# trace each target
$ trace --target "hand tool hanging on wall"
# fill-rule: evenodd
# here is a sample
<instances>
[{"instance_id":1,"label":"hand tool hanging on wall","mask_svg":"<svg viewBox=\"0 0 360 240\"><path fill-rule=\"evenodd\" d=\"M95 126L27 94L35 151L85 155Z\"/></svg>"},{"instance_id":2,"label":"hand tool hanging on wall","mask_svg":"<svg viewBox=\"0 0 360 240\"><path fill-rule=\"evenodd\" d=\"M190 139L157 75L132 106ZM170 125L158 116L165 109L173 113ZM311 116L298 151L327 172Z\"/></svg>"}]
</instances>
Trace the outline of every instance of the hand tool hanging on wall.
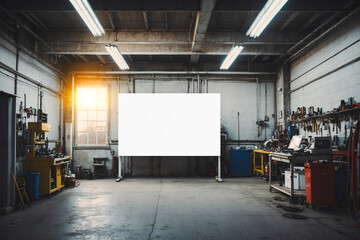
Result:
<instances>
[{"instance_id":1,"label":"hand tool hanging on wall","mask_svg":"<svg viewBox=\"0 0 360 240\"><path fill-rule=\"evenodd\" d=\"M307 130L308 132L312 132L312 124L308 123L307 126Z\"/></svg>"},{"instance_id":2,"label":"hand tool hanging on wall","mask_svg":"<svg viewBox=\"0 0 360 240\"><path fill-rule=\"evenodd\" d=\"M302 118L305 117L306 113L306 108L303 106L301 109L301 116Z\"/></svg>"},{"instance_id":3,"label":"hand tool hanging on wall","mask_svg":"<svg viewBox=\"0 0 360 240\"><path fill-rule=\"evenodd\" d=\"M345 110L346 102L343 100L342 99L339 107L340 109L338 110L343 111Z\"/></svg>"},{"instance_id":4,"label":"hand tool hanging on wall","mask_svg":"<svg viewBox=\"0 0 360 240\"><path fill-rule=\"evenodd\" d=\"M312 122L312 132L316 132L316 122Z\"/></svg>"},{"instance_id":5,"label":"hand tool hanging on wall","mask_svg":"<svg viewBox=\"0 0 360 240\"><path fill-rule=\"evenodd\" d=\"M323 121L320 125L320 135L322 138L323 134L324 123Z\"/></svg>"},{"instance_id":6,"label":"hand tool hanging on wall","mask_svg":"<svg viewBox=\"0 0 360 240\"><path fill-rule=\"evenodd\" d=\"M339 118L337 119L339 130L340 133L341 131L341 123Z\"/></svg>"},{"instance_id":7,"label":"hand tool hanging on wall","mask_svg":"<svg viewBox=\"0 0 360 240\"><path fill-rule=\"evenodd\" d=\"M314 106L310 106L312 107L309 107L309 111L308 115L311 116L315 115L314 114Z\"/></svg>"},{"instance_id":8,"label":"hand tool hanging on wall","mask_svg":"<svg viewBox=\"0 0 360 240\"><path fill-rule=\"evenodd\" d=\"M335 122L336 134L338 134L338 119L335 119Z\"/></svg>"},{"instance_id":9,"label":"hand tool hanging on wall","mask_svg":"<svg viewBox=\"0 0 360 240\"><path fill-rule=\"evenodd\" d=\"M347 129L346 122L344 127L345 131L345 133L344 136L345 134L344 139L344 145L347 145Z\"/></svg>"}]
</instances>

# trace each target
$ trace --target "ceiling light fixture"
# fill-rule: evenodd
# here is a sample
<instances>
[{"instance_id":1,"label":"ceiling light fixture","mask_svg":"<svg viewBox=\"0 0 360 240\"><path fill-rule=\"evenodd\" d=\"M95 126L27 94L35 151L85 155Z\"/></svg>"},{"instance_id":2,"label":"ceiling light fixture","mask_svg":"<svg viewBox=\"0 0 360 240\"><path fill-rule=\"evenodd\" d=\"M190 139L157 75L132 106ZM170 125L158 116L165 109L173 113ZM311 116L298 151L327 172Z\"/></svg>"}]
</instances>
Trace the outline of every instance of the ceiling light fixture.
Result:
<instances>
[{"instance_id":1,"label":"ceiling light fixture","mask_svg":"<svg viewBox=\"0 0 360 240\"><path fill-rule=\"evenodd\" d=\"M105 47L108 52L116 63L121 70L125 70L129 69L129 67L124 58L116 46L112 45L106 45Z\"/></svg>"},{"instance_id":2,"label":"ceiling light fixture","mask_svg":"<svg viewBox=\"0 0 360 240\"><path fill-rule=\"evenodd\" d=\"M221 66L220 69L225 70L227 70L232 64L243 49L244 48L243 46L235 45L231 48L231 49Z\"/></svg>"},{"instance_id":3,"label":"ceiling light fixture","mask_svg":"<svg viewBox=\"0 0 360 240\"><path fill-rule=\"evenodd\" d=\"M259 36L275 16L285 4L288 0L268 0L267 2L261 11L256 18L247 32L246 35L255 38Z\"/></svg>"},{"instance_id":4,"label":"ceiling light fixture","mask_svg":"<svg viewBox=\"0 0 360 240\"><path fill-rule=\"evenodd\" d=\"M89 0L68 0L70 1L89 29L95 37L104 35L105 33L104 29L103 28L95 14L91 6L88 1Z\"/></svg>"}]
</instances>

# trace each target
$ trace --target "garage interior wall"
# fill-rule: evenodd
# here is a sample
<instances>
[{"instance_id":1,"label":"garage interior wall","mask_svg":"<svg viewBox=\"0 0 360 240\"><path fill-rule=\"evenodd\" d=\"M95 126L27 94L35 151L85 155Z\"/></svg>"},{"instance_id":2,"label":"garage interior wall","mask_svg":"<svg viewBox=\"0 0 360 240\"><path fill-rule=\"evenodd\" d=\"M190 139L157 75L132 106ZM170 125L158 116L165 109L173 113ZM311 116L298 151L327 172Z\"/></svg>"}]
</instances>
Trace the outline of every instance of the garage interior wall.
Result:
<instances>
[{"instance_id":1,"label":"garage interior wall","mask_svg":"<svg viewBox=\"0 0 360 240\"><path fill-rule=\"evenodd\" d=\"M290 85L291 111L295 111L299 107L305 106L307 109L311 106L322 108L323 112L331 111L335 108L338 108L341 100L347 101L349 97L354 97L355 101L359 102L360 84L360 64L359 60L360 52L360 16L358 15L351 19L351 24L346 24L334 31L322 40L303 56L295 61L291 64ZM344 130L337 134L341 143L344 139ZM305 131L301 130L300 134L307 135ZM342 130L346 122L342 122ZM311 133L313 136L317 134Z\"/></svg>"},{"instance_id":2,"label":"garage interior wall","mask_svg":"<svg viewBox=\"0 0 360 240\"><path fill-rule=\"evenodd\" d=\"M46 134L49 140L59 140L62 123L61 96L46 88L49 88L59 93L61 92L61 82L59 74L55 71L37 60L20 49L19 51L18 72L27 77L39 83L40 84L35 84L20 76L18 76L17 84L16 113L20 113L20 104L24 108L26 94L26 108L30 107L38 109L40 108L40 92L43 92L42 106L43 112L48 114L48 122L51 126L51 131ZM16 48L12 41L0 37L0 63L14 70L16 69ZM0 90L10 94L14 94L15 74L0 67ZM16 160L22 162L21 168L25 168L25 156L21 156ZM32 116L26 119L27 122L37 121L36 116ZM54 147L53 143L48 145L50 148Z\"/></svg>"},{"instance_id":3,"label":"garage interior wall","mask_svg":"<svg viewBox=\"0 0 360 240\"><path fill-rule=\"evenodd\" d=\"M109 135L110 143L109 147L105 149L95 148L81 148L75 146L74 157L74 166L82 166L83 168L92 169L93 158L99 156L107 158L107 170L112 169L112 157L109 149L115 150L115 156L117 156L117 121L118 113L117 107L118 93L199 93L221 93L221 122L227 131L228 136L228 140L235 140L227 145L227 149L238 147L238 111L240 115L240 139L242 146L253 145L259 141L263 141L270 138L273 132L275 120L275 82L273 81L258 79L258 84L256 78L246 78L236 77L224 79L218 78L200 78L200 86L198 90L197 77L192 82L192 77L134 77L128 78L120 75L119 79L86 79L76 78L76 86L88 86L95 85L108 86L110 94L110 110ZM209 164L215 163L218 158L210 157L162 157L150 156L148 157L124 157L122 160L124 174L135 176L208 176ZM266 114L269 118L269 122L266 123L266 127L260 127L255 123L259 120L264 120ZM67 113L71 113L69 106ZM67 121L72 118L66 117Z\"/></svg>"}]
</instances>

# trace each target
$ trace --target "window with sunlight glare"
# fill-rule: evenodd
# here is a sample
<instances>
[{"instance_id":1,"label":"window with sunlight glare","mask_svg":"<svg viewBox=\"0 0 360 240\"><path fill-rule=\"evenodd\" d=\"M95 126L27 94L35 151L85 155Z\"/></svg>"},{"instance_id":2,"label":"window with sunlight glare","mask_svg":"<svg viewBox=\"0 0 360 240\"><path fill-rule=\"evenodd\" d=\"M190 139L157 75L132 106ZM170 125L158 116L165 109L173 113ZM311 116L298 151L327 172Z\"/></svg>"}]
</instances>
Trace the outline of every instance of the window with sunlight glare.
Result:
<instances>
[{"instance_id":1,"label":"window with sunlight glare","mask_svg":"<svg viewBox=\"0 0 360 240\"><path fill-rule=\"evenodd\" d=\"M77 146L106 146L108 143L108 91L107 87L77 87L76 96L76 113L77 122L76 120L77 142Z\"/></svg>"}]
</instances>

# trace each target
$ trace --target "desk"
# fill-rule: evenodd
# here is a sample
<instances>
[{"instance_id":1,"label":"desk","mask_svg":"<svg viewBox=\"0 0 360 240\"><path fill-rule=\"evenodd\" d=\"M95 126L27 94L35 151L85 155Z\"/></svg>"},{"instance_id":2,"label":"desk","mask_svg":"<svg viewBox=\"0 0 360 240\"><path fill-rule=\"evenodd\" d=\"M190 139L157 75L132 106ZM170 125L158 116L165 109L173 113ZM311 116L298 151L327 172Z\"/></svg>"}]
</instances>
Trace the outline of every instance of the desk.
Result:
<instances>
[{"instance_id":1,"label":"desk","mask_svg":"<svg viewBox=\"0 0 360 240\"><path fill-rule=\"evenodd\" d=\"M305 191L294 190L294 184L293 180L294 166L296 164L300 164L302 165L307 162L312 162L318 160L323 160L332 161L332 154L325 155L317 154L298 154L294 155L294 154L285 153L269 152L269 181L270 193L274 189L279 191L285 194L290 196L290 203L296 197L304 198L306 195ZM291 188L289 189L284 186L279 186L272 184L271 177L271 171L273 162L279 162L283 163L290 164L290 174Z\"/></svg>"},{"instance_id":2,"label":"desk","mask_svg":"<svg viewBox=\"0 0 360 240\"><path fill-rule=\"evenodd\" d=\"M253 164L254 168L253 170L254 176L256 172L262 173L261 174L261 176L263 176L265 172L264 167L264 155L268 155L270 153L267 151L255 149L254 148L253 152ZM256 154L259 153L261 157L261 160L260 165L257 165L256 162Z\"/></svg>"}]
</instances>

